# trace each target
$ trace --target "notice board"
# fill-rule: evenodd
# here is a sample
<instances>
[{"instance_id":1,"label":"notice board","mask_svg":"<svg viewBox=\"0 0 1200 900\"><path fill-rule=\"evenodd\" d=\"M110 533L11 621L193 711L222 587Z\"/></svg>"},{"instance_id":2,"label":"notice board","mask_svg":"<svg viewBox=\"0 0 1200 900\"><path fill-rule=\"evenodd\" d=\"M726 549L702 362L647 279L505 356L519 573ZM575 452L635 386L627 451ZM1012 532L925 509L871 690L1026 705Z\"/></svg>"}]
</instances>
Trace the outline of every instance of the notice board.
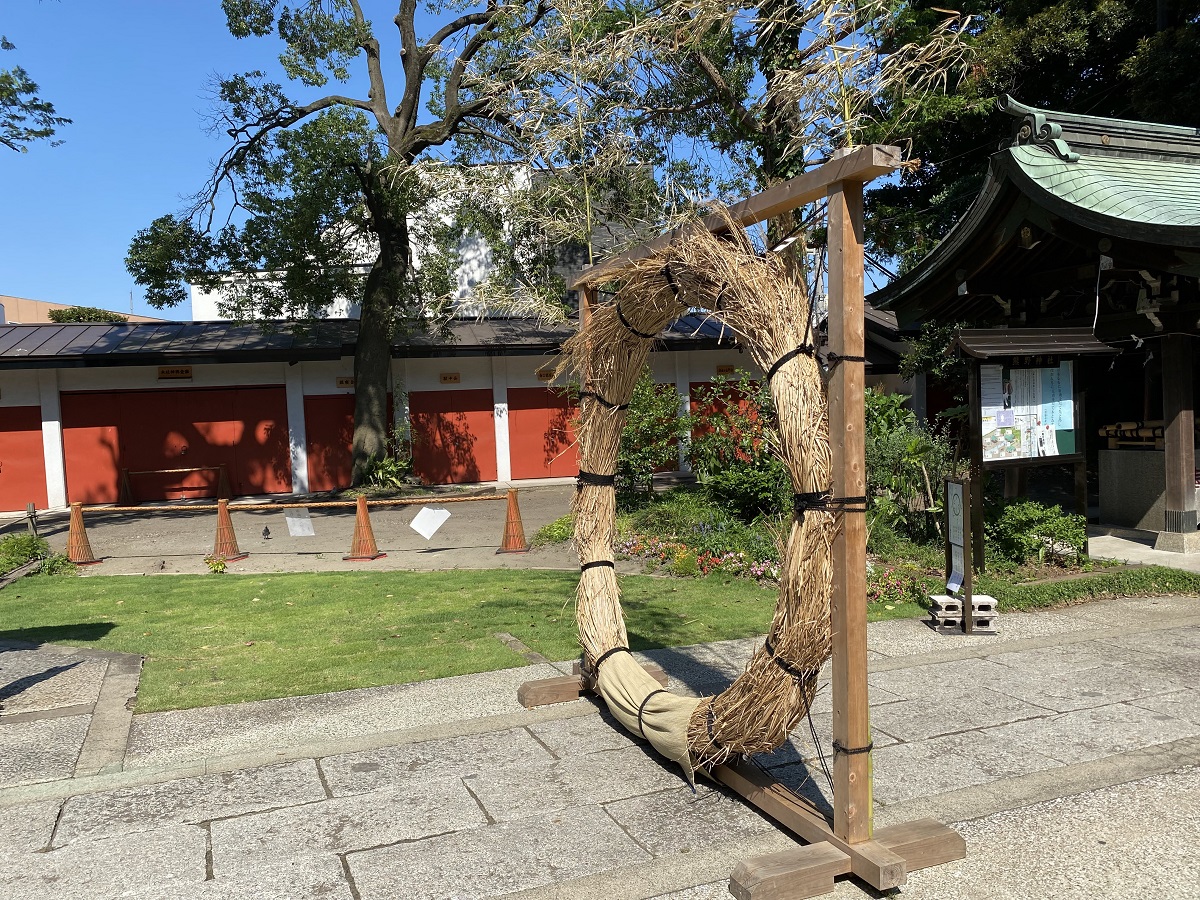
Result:
<instances>
[{"instance_id":1,"label":"notice board","mask_svg":"<svg viewBox=\"0 0 1200 900\"><path fill-rule=\"evenodd\" d=\"M1072 361L1063 361L1051 366L1027 366L984 364L979 365L979 394L983 464L1075 456L1077 450Z\"/></svg>"}]
</instances>

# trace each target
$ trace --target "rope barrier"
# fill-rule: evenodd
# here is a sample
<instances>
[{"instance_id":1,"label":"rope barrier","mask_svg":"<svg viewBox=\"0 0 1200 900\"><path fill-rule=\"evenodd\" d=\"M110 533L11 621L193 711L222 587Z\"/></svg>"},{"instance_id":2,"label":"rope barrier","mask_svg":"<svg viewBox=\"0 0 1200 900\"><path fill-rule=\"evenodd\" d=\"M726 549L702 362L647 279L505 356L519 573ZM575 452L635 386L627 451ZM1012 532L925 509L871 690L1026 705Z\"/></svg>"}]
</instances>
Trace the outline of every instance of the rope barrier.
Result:
<instances>
[{"instance_id":1,"label":"rope barrier","mask_svg":"<svg viewBox=\"0 0 1200 900\"><path fill-rule=\"evenodd\" d=\"M321 501L309 503L267 503L229 504L230 511L258 511L292 509L333 508L351 508L357 505L356 499L349 501ZM508 500L506 495L488 496L479 497L398 499L367 500L368 505L383 506L398 506L431 504L436 505L463 502L498 501ZM195 504L184 506L98 506L89 508L89 512L183 512L214 511L220 508L217 504Z\"/></svg>"}]
</instances>

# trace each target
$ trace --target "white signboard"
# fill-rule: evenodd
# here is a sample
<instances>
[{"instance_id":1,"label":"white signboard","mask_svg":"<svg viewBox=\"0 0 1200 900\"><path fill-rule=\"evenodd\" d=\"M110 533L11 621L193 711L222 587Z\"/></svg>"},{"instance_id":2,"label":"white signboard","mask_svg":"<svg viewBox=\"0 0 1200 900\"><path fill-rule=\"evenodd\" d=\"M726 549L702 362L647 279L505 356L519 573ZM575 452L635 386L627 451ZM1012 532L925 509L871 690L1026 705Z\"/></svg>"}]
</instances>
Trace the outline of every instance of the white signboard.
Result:
<instances>
[{"instance_id":1,"label":"white signboard","mask_svg":"<svg viewBox=\"0 0 1200 900\"><path fill-rule=\"evenodd\" d=\"M431 539L432 537L451 515L447 509L436 509L424 506L409 525L427 540Z\"/></svg>"}]
</instances>

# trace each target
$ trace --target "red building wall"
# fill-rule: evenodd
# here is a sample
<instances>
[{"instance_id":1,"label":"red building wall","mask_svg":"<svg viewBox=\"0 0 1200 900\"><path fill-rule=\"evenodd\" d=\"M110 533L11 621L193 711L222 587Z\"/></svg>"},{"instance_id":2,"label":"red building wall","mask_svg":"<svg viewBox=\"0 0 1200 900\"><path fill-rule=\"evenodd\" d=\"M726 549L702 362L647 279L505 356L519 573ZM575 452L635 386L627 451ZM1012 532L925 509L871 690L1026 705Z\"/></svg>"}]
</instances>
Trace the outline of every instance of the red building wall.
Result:
<instances>
[{"instance_id":1,"label":"red building wall","mask_svg":"<svg viewBox=\"0 0 1200 900\"><path fill-rule=\"evenodd\" d=\"M39 510L47 506L46 479L41 428L41 411L40 406L0 407L0 511L24 510L29 502L34 502Z\"/></svg>"},{"instance_id":2,"label":"red building wall","mask_svg":"<svg viewBox=\"0 0 1200 900\"><path fill-rule=\"evenodd\" d=\"M579 409L564 392L541 387L508 389L509 431L512 479L555 477L572 477L578 474L578 454L573 425Z\"/></svg>"},{"instance_id":3,"label":"red building wall","mask_svg":"<svg viewBox=\"0 0 1200 900\"><path fill-rule=\"evenodd\" d=\"M235 495L285 493L291 490L290 458L285 394L283 386L264 387L63 393L61 398L68 499L73 502L101 503L117 501L120 468L137 471L225 465ZM131 475L130 482L136 500L215 496L219 480L216 471L190 473Z\"/></svg>"},{"instance_id":4,"label":"red building wall","mask_svg":"<svg viewBox=\"0 0 1200 900\"><path fill-rule=\"evenodd\" d=\"M427 483L438 484L492 481L497 479L496 449L493 404L493 393L491 389L452 391L412 391L409 400L415 474Z\"/></svg>"}]
</instances>

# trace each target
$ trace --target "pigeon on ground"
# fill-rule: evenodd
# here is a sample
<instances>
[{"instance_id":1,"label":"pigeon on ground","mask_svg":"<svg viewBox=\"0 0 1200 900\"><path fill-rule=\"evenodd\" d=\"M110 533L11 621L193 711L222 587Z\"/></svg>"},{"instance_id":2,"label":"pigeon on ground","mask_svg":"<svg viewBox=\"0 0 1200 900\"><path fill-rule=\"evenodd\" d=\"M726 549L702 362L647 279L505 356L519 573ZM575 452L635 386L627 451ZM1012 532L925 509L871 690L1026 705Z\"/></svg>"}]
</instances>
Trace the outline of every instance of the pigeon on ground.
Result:
<instances>
[{"instance_id":1,"label":"pigeon on ground","mask_svg":"<svg viewBox=\"0 0 1200 900\"><path fill-rule=\"evenodd\" d=\"M262 533L262 537L265 539L270 539L270 531L268 526L264 526Z\"/></svg>"}]
</instances>

